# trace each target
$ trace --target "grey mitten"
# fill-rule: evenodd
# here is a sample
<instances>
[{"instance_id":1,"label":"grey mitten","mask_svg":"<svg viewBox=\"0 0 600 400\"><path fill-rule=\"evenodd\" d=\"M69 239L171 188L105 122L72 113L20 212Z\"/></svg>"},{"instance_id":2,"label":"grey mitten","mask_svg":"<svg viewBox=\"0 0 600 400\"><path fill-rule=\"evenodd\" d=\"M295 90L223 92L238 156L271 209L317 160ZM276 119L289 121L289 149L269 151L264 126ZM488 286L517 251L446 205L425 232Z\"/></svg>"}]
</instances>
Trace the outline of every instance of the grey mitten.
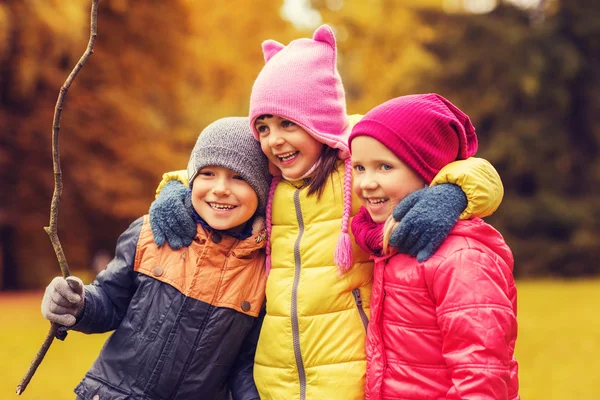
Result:
<instances>
[{"instance_id":1,"label":"grey mitten","mask_svg":"<svg viewBox=\"0 0 600 400\"><path fill-rule=\"evenodd\" d=\"M447 183L432 186L413 192L402 200L395 208L393 212L394 219L400 223L390 236L389 243L400 252L417 258L419 262L424 262L434 254L449 234L467 205L467 197L460 187L454 184Z\"/></svg>"},{"instance_id":2,"label":"grey mitten","mask_svg":"<svg viewBox=\"0 0 600 400\"><path fill-rule=\"evenodd\" d=\"M174 251L191 244L197 233L196 223L193 218L193 208L191 200L191 190L178 181L170 181L163 188L156 199L151 205L149 213L149 219L155 242L158 246L162 246L166 241Z\"/></svg>"},{"instance_id":3,"label":"grey mitten","mask_svg":"<svg viewBox=\"0 0 600 400\"><path fill-rule=\"evenodd\" d=\"M83 312L85 302L83 282L78 277L70 276L66 278L60 277L55 277L47 287L42 301L41 310L44 317L50 321L68 327L74 325Z\"/></svg>"}]
</instances>

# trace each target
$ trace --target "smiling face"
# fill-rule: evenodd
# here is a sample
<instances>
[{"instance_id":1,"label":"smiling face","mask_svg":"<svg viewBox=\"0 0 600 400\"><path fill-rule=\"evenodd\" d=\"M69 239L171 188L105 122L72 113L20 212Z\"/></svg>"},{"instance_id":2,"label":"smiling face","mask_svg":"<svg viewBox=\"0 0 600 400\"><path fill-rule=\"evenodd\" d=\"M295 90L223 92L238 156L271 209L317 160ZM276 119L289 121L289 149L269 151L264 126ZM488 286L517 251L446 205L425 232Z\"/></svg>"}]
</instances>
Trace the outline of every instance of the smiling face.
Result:
<instances>
[{"instance_id":1,"label":"smiling face","mask_svg":"<svg viewBox=\"0 0 600 400\"><path fill-rule=\"evenodd\" d=\"M395 206L405 197L412 192L426 186L426 182L416 173L390 151L387 147L377 140L368 136L357 136L351 141L353 173L353 190L376 223L384 223L391 214Z\"/></svg>"},{"instance_id":2,"label":"smiling face","mask_svg":"<svg viewBox=\"0 0 600 400\"><path fill-rule=\"evenodd\" d=\"M255 127L259 134L259 139L262 150L267 157L276 167L280 169L285 178L291 180L297 180L302 178L315 164L319 158L324 145L316 140L304 129L292 121L276 116L267 115L256 118Z\"/></svg>"},{"instance_id":3,"label":"smiling face","mask_svg":"<svg viewBox=\"0 0 600 400\"><path fill-rule=\"evenodd\" d=\"M236 232L242 231L246 223L256 212L258 205L258 196L252 187L237 173L227 168L214 166L208 166L201 169L193 182L192 189L192 204L197 213L213 228L217 230L230 230Z\"/></svg>"}]
</instances>

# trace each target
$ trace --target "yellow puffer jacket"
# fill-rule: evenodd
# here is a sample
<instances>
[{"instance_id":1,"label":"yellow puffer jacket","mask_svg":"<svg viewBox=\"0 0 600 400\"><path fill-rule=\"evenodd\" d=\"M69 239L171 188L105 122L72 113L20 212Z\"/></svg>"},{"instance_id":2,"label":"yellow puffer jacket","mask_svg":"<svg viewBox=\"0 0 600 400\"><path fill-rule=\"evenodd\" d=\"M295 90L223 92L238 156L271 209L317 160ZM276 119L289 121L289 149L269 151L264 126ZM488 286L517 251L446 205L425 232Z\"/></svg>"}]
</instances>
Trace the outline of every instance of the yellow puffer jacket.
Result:
<instances>
[{"instance_id":1,"label":"yellow puffer jacket","mask_svg":"<svg viewBox=\"0 0 600 400\"><path fill-rule=\"evenodd\" d=\"M333 257L340 230L343 205L343 186L344 164L340 162L338 170L328 182L320 200L315 196L307 197L308 188L301 182L280 181L275 192L273 202L271 244L272 267L266 286L267 312L262 328L255 358L254 377L261 399L311 400L316 399L339 400L364 399L366 361L365 352L366 327L370 300L373 268L368 256L355 245L354 250L354 265L350 271L340 276ZM468 196L469 204L461 218L489 215L499 206L503 193L502 184L494 168L485 160L472 158L450 164L440 172L432 184L449 182L459 184ZM352 216L360 209L359 199L353 197Z\"/></svg>"},{"instance_id":2,"label":"yellow puffer jacket","mask_svg":"<svg viewBox=\"0 0 600 400\"><path fill-rule=\"evenodd\" d=\"M354 266L350 271L340 276L333 257L340 230L343 204L343 186L344 164L340 163L338 170L328 182L318 203L316 196L307 197L308 188L300 182L280 181L274 194L273 203L271 242L272 267L267 282L267 313L262 327L255 360L254 377L261 399L362 399L366 364L365 343L373 267L368 255L354 246ZM353 199L353 216L360 208L359 199Z\"/></svg>"}]
</instances>

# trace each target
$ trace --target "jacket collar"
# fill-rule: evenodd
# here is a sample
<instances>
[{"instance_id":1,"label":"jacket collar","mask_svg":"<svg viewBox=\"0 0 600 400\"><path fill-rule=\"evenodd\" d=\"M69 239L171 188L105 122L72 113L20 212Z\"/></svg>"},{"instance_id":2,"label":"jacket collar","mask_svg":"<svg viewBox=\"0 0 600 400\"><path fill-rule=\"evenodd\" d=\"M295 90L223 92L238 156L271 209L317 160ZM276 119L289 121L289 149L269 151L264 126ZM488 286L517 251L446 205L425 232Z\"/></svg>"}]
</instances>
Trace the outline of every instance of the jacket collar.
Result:
<instances>
[{"instance_id":1,"label":"jacket collar","mask_svg":"<svg viewBox=\"0 0 600 400\"><path fill-rule=\"evenodd\" d=\"M233 237L222 231L213 231L203 227L202 224L197 224L197 234L194 241L204 244L208 240L209 240L221 247L232 249L236 257L247 255L266 246L266 239L267 235L264 217L260 216L261 217L255 217L253 222L250 236L245 239L240 239ZM219 236L217 240L213 240L216 238L213 235Z\"/></svg>"}]
</instances>

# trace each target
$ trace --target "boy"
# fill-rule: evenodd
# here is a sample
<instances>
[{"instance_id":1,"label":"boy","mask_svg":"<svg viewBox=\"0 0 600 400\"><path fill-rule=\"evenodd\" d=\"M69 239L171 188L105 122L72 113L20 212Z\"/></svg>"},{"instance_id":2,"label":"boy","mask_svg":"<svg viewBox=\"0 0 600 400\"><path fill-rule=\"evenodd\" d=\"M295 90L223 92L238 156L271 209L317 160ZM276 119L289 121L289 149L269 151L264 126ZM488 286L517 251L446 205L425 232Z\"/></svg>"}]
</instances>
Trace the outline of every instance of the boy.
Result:
<instances>
[{"instance_id":1,"label":"boy","mask_svg":"<svg viewBox=\"0 0 600 400\"><path fill-rule=\"evenodd\" d=\"M219 120L209 125L201 134L192 152L188 166L189 186L185 200L197 224L197 234L189 246L174 250L166 246L156 247L147 215L136 220L118 239L115 257L97 277L93 284L84 286L78 278L55 278L47 288L42 303L42 314L49 320L88 334L114 330L92 367L75 390L80 399L123 399L128 398L177 399L227 399L230 393L233 399L259 399L252 376L255 349L262 318L266 278L264 263L265 232L263 219L270 180L266 158L252 135L248 118L234 117Z\"/></svg>"}]
</instances>

